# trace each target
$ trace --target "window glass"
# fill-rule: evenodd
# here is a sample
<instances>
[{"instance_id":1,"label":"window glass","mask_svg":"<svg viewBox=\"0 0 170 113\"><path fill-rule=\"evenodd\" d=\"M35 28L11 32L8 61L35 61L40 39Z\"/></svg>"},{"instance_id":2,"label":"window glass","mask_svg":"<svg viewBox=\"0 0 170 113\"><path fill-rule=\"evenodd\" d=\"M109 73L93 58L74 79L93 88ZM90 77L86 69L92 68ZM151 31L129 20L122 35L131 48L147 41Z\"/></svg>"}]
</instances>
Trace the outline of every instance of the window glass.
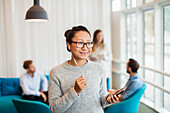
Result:
<instances>
[{"instance_id":1,"label":"window glass","mask_svg":"<svg viewBox=\"0 0 170 113\"><path fill-rule=\"evenodd\" d=\"M121 0L112 0L112 11L115 12L116 11L120 11L121 9Z\"/></svg>"},{"instance_id":2,"label":"window glass","mask_svg":"<svg viewBox=\"0 0 170 113\"><path fill-rule=\"evenodd\" d=\"M155 57L154 59L155 53L155 38L154 33L155 35L154 30L154 12L153 10L149 10L149 11L144 12L144 59L145 63L144 61L145 66L149 67L154 68L154 63Z\"/></svg>"},{"instance_id":3,"label":"window glass","mask_svg":"<svg viewBox=\"0 0 170 113\"><path fill-rule=\"evenodd\" d=\"M165 8L164 6L164 70L165 72L170 73L170 6L166 6ZM165 110L166 108L169 112L170 110L170 103L169 105L170 101L170 94L164 93L164 104ZM169 80L170 82L170 77L166 76L164 76L164 86L166 89L170 89L170 84Z\"/></svg>"},{"instance_id":4,"label":"window glass","mask_svg":"<svg viewBox=\"0 0 170 113\"><path fill-rule=\"evenodd\" d=\"M153 99L154 95L154 86L150 85L151 84L147 84L146 83L147 87L145 91L145 97L149 100L153 102L154 102L154 97Z\"/></svg>"},{"instance_id":5,"label":"window glass","mask_svg":"<svg viewBox=\"0 0 170 113\"><path fill-rule=\"evenodd\" d=\"M137 0L137 4L136 2L137 6L139 6L143 4L143 0Z\"/></svg>"},{"instance_id":6,"label":"window glass","mask_svg":"<svg viewBox=\"0 0 170 113\"><path fill-rule=\"evenodd\" d=\"M131 8L136 7L136 0L127 0L126 4L127 6L127 8Z\"/></svg>"},{"instance_id":7,"label":"window glass","mask_svg":"<svg viewBox=\"0 0 170 113\"><path fill-rule=\"evenodd\" d=\"M148 10L150 11L145 11L144 14L144 65L151 68L154 68L155 54L155 44L154 27L154 11L152 10ZM154 102L154 87L152 86L148 86L146 90L146 92L147 92L149 93L145 93L146 98L147 98L153 102ZM144 78L149 81L152 82L154 82L154 73L153 71L145 70L144 71Z\"/></svg>"},{"instance_id":8,"label":"window glass","mask_svg":"<svg viewBox=\"0 0 170 113\"><path fill-rule=\"evenodd\" d=\"M136 29L136 13L132 13L134 14L128 14L127 17L127 59L132 58L136 59L137 55L137 44Z\"/></svg>"},{"instance_id":9,"label":"window glass","mask_svg":"<svg viewBox=\"0 0 170 113\"><path fill-rule=\"evenodd\" d=\"M147 3L152 2L155 0L144 0L146 4Z\"/></svg>"}]
</instances>

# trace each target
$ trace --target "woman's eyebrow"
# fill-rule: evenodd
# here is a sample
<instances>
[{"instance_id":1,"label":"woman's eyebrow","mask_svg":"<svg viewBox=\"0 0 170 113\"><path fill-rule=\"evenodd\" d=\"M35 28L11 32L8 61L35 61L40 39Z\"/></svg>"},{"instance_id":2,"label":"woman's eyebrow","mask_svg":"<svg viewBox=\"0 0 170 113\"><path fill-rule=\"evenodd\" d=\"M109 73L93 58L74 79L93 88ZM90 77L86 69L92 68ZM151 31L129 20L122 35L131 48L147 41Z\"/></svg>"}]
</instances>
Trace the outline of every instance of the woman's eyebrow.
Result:
<instances>
[{"instance_id":1,"label":"woman's eyebrow","mask_svg":"<svg viewBox=\"0 0 170 113\"><path fill-rule=\"evenodd\" d=\"M79 41L84 41L86 40L80 39L76 40ZM90 41L92 40L88 40L86 41Z\"/></svg>"}]
</instances>

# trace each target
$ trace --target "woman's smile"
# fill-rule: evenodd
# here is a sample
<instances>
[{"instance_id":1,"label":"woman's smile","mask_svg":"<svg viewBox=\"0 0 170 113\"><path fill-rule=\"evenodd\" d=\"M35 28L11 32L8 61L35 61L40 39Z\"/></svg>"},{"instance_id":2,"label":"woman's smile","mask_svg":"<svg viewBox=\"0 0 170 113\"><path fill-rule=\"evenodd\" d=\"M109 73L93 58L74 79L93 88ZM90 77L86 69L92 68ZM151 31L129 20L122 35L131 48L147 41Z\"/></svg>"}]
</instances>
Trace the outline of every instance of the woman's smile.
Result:
<instances>
[{"instance_id":1,"label":"woman's smile","mask_svg":"<svg viewBox=\"0 0 170 113\"><path fill-rule=\"evenodd\" d=\"M85 55L89 54L89 52L79 52L80 54Z\"/></svg>"}]
</instances>

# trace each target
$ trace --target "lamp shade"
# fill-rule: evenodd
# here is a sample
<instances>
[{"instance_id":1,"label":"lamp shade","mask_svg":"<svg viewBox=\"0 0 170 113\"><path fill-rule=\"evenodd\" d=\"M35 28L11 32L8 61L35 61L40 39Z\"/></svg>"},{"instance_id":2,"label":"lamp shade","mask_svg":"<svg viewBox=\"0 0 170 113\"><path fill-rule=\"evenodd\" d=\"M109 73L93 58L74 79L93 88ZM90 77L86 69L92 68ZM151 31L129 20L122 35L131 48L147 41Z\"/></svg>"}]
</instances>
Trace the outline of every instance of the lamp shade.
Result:
<instances>
[{"instance_id":1,"label":"lamp shade","mask_svg":"<svg viewBox=\"0 0 170 113\"><path fill-rule=\"evenodd\" d=\"M47 12L39 5L39 0L34 0L34 5L27 11L25 20L29 22L47 22L48 20Z\"/></svg>"}]
</instances>

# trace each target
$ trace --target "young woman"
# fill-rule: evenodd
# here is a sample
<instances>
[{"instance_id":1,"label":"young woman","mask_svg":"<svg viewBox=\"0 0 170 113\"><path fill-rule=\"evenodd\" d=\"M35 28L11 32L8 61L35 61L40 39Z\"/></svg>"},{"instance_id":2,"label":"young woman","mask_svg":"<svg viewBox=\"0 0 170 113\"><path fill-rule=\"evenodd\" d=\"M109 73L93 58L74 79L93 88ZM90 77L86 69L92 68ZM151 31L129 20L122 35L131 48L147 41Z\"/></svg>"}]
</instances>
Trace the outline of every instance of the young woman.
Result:
<instances>
[{"instance_id":1,"label":"young woman","mask_svg":"<svg viewBox=\"0 0 170 113\"><path fill-rule=\"evenodd\" d=\"M106 61L111 61L112 59L112 55L108 48L106 44L104 44L104 40L103 35L101 30L97 30L94 32L93 39L94 45L92 49L92 52L89 57L90 57L91 60L101 64Z\"/></svg>"},{"instance_id":2,"label":"young woman","mask_svg":"<svg viewBox=\"0 0 170 113\"><path fill-rule=\"evenodd\" d=\"M89 56L91 52L93 46L93 42L91 42L91 39L89 31L84 27L82 26L76 26L78 27L74 27L71 29L66 31L65 34L67 46L67 50L72 54L71 60L67 61L60 65L53 68L50 73L49 86L49 105L52 112L57 113L88 113L86 112L95 113L104 113L103 108L110 104L111 103L118 101L118 98L114 95L107 95L106 91L105 82L105 75L103 70L99 64L92 62L86 58L90 57Z\"/></svg>"},{"instance_id":3,"label":"young woman","mask_svg":"<svg viewBox=\"0 0 170 113\"><path fill-rule=\"evenodd\" d=\"M89 57L91 61L93 61L100 64L105 70L106 71L106 75L107 77L111 77L111 66L112 56L111 49L109 49L107 45L104 43L104 39L103 34L101 30L97 30L94 32L93 39L94 45L92 49L92 51Z\"/></svg>"}]
</instances>

